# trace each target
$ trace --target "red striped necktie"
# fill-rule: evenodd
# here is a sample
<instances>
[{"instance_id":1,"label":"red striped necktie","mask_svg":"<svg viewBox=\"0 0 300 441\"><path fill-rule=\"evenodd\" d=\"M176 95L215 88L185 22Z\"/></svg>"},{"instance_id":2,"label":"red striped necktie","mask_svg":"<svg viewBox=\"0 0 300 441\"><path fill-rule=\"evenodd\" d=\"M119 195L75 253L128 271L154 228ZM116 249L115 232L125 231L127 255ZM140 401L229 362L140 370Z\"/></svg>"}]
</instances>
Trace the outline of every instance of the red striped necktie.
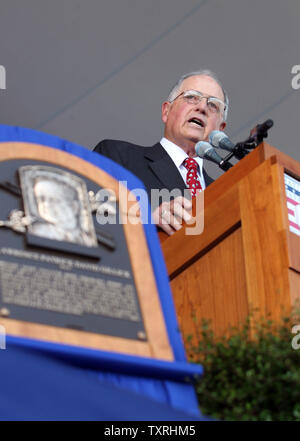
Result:
<instances>
[{"instance_id":1,"label":"red striped necktie","mask_svg":"<svg viewBox=\"0 0 300 441\"><path fill-rule=\"evenodd\" d=\"M183 164L187 170L186 183L191 193L192 198L196 196L198 192L202 191L202 187L198 176L197 169L198 171L198 165L196 161L192 158L186 158Z\"/></svg>"}]
</instances>

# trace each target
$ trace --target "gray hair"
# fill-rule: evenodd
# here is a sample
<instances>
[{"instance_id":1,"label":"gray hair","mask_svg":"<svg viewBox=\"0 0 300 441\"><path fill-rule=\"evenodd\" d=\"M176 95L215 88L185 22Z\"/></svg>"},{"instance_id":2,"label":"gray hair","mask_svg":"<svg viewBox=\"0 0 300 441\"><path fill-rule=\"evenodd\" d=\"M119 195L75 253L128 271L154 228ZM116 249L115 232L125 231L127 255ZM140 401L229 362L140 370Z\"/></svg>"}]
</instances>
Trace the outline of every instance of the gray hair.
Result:
<instances>
[{"instance_id":1,"label":"gray hair","mask_svg":"<svg viewBox=\"0 0 300 441\"><path fill-rule=\"evenodd\" d=\"M223 118L225 122L226 120L228 115L229 103L229 99L227 94L221 83L215 73L209 70L198 70L200 71L195 71L182 75L177 82L172 88L168 96L168 101L171 102L178 96L181 85L185 79L186 79L193 76L208 76L215 80L217 84L221 87L224 97L225 107L226 105Z\"/></svg>"}]
</instances>

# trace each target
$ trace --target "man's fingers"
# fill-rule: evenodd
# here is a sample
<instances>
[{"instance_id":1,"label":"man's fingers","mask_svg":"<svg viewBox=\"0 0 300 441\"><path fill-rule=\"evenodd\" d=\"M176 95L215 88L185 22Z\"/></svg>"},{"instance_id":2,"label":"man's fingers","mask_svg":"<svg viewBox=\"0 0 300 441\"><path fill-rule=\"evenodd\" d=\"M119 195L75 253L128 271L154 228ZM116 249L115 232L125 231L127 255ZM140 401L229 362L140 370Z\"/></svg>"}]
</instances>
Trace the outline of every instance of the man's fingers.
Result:
<instances>
[{"instance_id":1,"label":"man's fingers","mask_svg":"<svg viewBox=\"0 0 300 441\"><path fill-rule=\"evenodd\" d=\"M170 219L167 218L171 216L170 215L168 209L168 205L167 208L164 204L164 207L160 206L155 209L152 215L153 217L154 223L169 235L173 235L176 230L169 224L170 220Z\"/></svg>"},{"instance_id":2,"label":"man's fingers","mask_svg":"<svg viewBox=\"0 0 300 441\"><path fill-rule=\"evenodd\" d=\"M171 235L175 233L177 231L174 229L169 225L165 223L163 224L158 224L159 227L169 235Z\"/></svg>"},{"instance_id":3,"label":"man's fingers","mask_svg":"<svg viewBox=\"0 0 300 441\"><path fill-rule=\"evenodd\" d=\"M175 198L173 202L177 204L177 203L179 204L187 210L191 210L192 208L192 201L182 196L179 196Z\"/></svg>"},{"instance_id":4,"label":"man's fingers","mask_svg":"<svg viewBox=\"0 0 300 441\"><path fill-rule=\"evenodd\" d=\"M169 210L163 209L161 212L161 223L167 225L165 224L169 225L175 229L176 231L181 228L181 226L182 222Z\"/></svg>"},{"instance_id":5,"label":"man's fingers","mask_svg":"<svg viewBox=\"0 0 300 441\"><path fill-rule=\"evenodd\" d=\"M173 211L177 218L182 222L183 219L185 222L189 222L192 218L191 214L179 203L174 200L173 209Z\"/></svg>"},{"instance_id":6,"label":"man's fingers","mask_svg":"<svg viewBox=\"0 0 300 441\"><path fill-rule=\"evenodd\" d=\"M180 223L180 222L174 215L171 210L171 207L167 208L169 209L162 209L161 212L161 217L162 223L169 224Z\"/></svg>"},{"instance_id":7,"label":"man's fingers","mask_svg":"<svg viewBox=\"0 0 300 441\"><path fill-rule=\"evenodd\" d=\"M160 206L155 209L153 213L153 217L155 224L159 226L165 232L170 235L179 230L182 226L182 222L184 221L188 223L192 218L190 213L192 206L192 202L189 200L181 196L179 196L173 200L169 202L163 202Z\"/></svg>"}]
</instances>

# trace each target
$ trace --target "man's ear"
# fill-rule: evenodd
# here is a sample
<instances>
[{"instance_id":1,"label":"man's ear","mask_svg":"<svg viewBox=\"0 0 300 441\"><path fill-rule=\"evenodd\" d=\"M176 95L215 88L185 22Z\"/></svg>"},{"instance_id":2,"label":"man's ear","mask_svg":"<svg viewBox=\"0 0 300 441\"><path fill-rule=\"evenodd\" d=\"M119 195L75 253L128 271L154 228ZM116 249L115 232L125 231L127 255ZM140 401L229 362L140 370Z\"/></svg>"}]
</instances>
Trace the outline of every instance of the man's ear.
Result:
<instances>
[{"instance_id":1,"label":"man's ear","mask_svg":"<svg viewBox=\"0 0 300 441\"><path fill-rule=\"evenodd\" d=\"M168 116L171 104L170 102L166 101L162 103L162 110L161 117L163 122L166 123Z\"/></svg>"},{"instance_id":2,"label":"man's ear","mask_svg":"<svg viewBox=\"0 0 300 441\"><path fill-rule=\"evenodd\" d=\"M225 121L223 121L220 125L219 129L220 131L224 131L224 130L226 126L227 125Z\"/></svg>"}]
</instances>

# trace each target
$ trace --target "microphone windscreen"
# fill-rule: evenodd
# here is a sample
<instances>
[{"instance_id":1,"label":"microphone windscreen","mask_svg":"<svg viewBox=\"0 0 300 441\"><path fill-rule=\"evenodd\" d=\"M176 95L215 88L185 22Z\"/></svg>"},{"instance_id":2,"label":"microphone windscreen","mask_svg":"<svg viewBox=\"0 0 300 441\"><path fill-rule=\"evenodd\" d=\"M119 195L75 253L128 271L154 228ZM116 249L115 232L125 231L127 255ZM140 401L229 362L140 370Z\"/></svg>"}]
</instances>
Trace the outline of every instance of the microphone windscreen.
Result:
<instances>
[{"instance_id":1,"label":"microphone windscreen","mask_svg":"<svg viewBox=\"0 0 300 441\"><path fill-rule=\"evenodd\" d=\"M195 146L195 150L196 152L199 157L204 158L213 162L219 165L222 161L222 159L215 150L209 143L204 141L199 141Z\"/></svg>"},{"instance_id":2,"label":"microphone windscreen","mask_svg":"<svg viewBox=\"0 0 300 441\"><path fill-rule=\"evenodd\" d=\"M209 140L210 144L212 144L215 148L219 148L219 145L221 141L225 138L227 138L227 136L224 132L216 130L215 130L211 132L209 136Z\"/></svg>"},{"instance_id":3,"label":"microphone windscreen","mask_svg":"<svg viewBox=\"0 0 300 441\"><path fill-rule=\"evenodd\" d=\"M207 151L211 149L212 149L212 147L210 143L203 141L199 141L195 146L195 150L197 154L199 157L204 158Z\"/></svg>"},{"instance_id":4,"label":"microphone windscreen","mask_svg":"<svg viewBox=\"0 0 300 441\"><path fill-rule=\"evenodd\" d=\"M268 129L272 127L274 125L274 121L270 119L268 119L265 123L268 128Z\"/></svg>"}]
</instances>

